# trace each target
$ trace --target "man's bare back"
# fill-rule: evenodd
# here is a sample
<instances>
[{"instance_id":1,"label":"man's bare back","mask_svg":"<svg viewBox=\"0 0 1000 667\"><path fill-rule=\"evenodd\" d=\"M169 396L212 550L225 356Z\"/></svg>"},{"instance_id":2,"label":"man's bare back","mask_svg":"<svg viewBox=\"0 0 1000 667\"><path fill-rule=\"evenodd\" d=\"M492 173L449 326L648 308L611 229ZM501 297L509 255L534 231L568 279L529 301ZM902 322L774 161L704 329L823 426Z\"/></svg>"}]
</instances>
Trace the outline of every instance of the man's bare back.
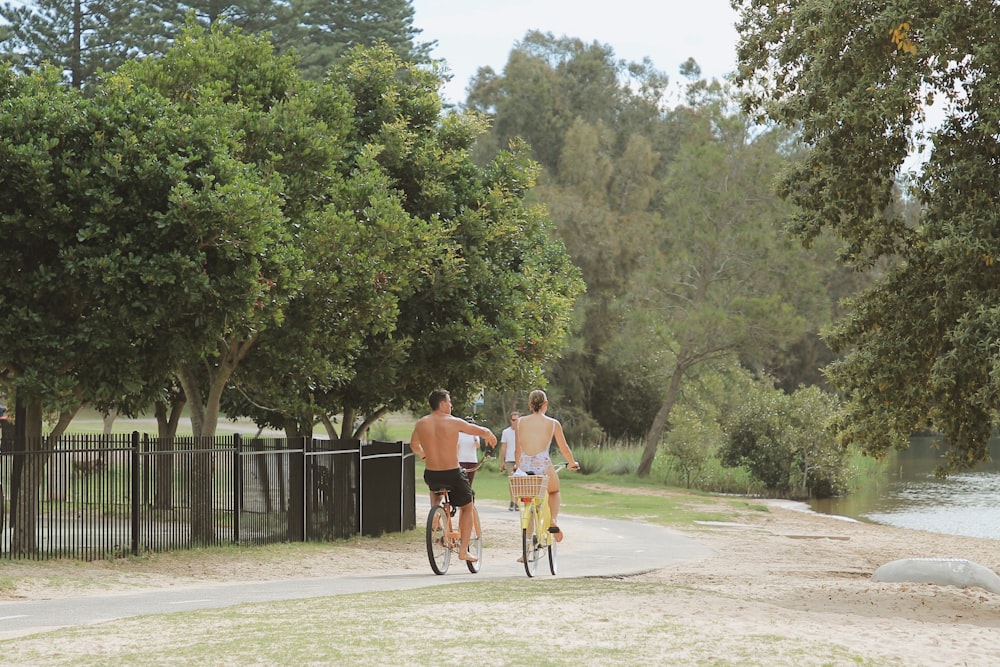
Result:
<instances>
[{"instance_id":1,"label":"man's bare back","mask_svg":"<svg viewBox=\"0 0 1000 667\"><path fill-rule=\"evenodd\" d=\"M497 441L496 436L488 429L471 423L451 415L451 404L450 398L441 402L438 408L428 415L419 419L414 428L410 443L411 449L419 456L424 459L427 470L450 470L459 468L458 453L458 434L462 432L482 437L491 446L495 446Z\"/></svg>"}]
</instances>

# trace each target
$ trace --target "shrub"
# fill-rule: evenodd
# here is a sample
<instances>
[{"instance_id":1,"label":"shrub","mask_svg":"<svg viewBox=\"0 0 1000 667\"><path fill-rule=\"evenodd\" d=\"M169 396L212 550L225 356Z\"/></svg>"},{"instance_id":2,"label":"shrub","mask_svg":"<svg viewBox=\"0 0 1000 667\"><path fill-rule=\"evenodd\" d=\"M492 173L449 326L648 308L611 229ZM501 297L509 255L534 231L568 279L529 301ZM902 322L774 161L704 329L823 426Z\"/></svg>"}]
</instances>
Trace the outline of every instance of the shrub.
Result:
<instances>
[{"instance_id":1,"label":"shrub","mask_svg":"<svg viewBox=\"0 0 1000 667\"><path fill-rule=\"evenodd\" d=\"M679 407L674 410L673 427L665 438L665 449L668 465L682 476L684 486L689 489L714 454L718 443L721 439L721 430L716 423L703 421L690 409Z\"/></svg>"},{"instance_id":2,"label":"shrub","mask_svg":"<svg viewBox=\"0 0 1000 667\"><path fill-rule=\"evenodd\" d=\"M781 495L825 497L842 493L847 477L846 455L828 427L838 408L834 397L815 387L801 388L790 395L771 387L758 385L732 413L726 423L726 437L719 455L726 466L745 466L754 477L769 489Z\"/></svg>"}]
</instances>

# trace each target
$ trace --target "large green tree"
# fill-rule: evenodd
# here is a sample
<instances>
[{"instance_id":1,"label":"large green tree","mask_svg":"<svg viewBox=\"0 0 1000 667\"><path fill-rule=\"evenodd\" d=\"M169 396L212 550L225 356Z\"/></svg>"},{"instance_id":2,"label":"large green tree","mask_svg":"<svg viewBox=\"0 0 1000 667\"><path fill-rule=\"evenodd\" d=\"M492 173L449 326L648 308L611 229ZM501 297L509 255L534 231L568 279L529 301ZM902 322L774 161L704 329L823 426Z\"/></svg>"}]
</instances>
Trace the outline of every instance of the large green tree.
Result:
<instances>
[{"instance_id":1,"label":"large green tree","mask_svg":"<svg viewBox=\"0 0 1000 667\"><path fill-rule=\"evenodd\" d=\"M657 407L644 380L626 373L601 355L611 333L621 325L613 308L649 242L671 138L662 122L661 103L667 79L648 62L630 63L618 60L609 46L531 31L513 50L501 74L483 67L470 87L468 106L490 116L494 122L490 135L479 141L480 155L488 155L514 137L523 137L544 169L536 197L548 207L556 230L587 283L587 293L577 302L573 337L568 348L546 369L554 400L558 400L564 421L572 412L593 414L607 431L615 435L644 433Z\"/></svg>"},{"instance_id":2,"label":"large green tree","mask_svg":"<svg viewBox=\"0 0 1000 667\"><path fill-rule=\"evenodd\" d=\"M328 68L351 47L384 42L405 60L428 64L433 43L417 42L420 30L414 27L412 0L343 0L321 2L317 0L246 0L234 3L227 0L156 2L148 0L34 0L0 5L0 59L8 60L23 71L47 61L61 68L72 85L79 88L95 82L98 70L109 72L131 59L165 54L191 15L205 28L220 20L249 34L268 35L280 54L294 50L301 56L297 64L308 78L320 81Z\"/></svg>"},{"instance_id":3,"label":"large green tree","mask_svg":"<svg viewBox=\"0 0 1000 667\"><path fill-rule=\"evenodd\" d=\"M93 79L98 69L112 70L130 58L143 55L139 45L128 32L136 18L148 8L146 3L117 0L38 0L28 3L3 3L0 10L0 33L0 59L10 62L23 71L47 62L61 69L72 86L80 88Z\"/></svg>"},{"instance_id":4,"label":"large green tree","mask_svg":"<svg viewBox=\"0 0 1000 667\"><path fill-rule=\"evenodd\" d=\"M300 67L305 77L318 80L323 77L329 68L351 49L358 46L373 46L378 43L386 44L399 58L408 62L426 64L431 62L430 52L435 42L418 42L421 31L413 25L414 11L411 0L295 0L293 5L295 28L283 47L294 47L300 57Z\"/></svg>"},{"instance_id":5,"label":"large green tree","mask_svg":"<svg viewBox=\"0 0 1000 667\"><path fill-rule=\"evenodd\" d=\"M447 385L458 397L482 386L505 387L538 379L541 365L551 359L562 346L575 298L583 286L561 243L554 238L545 210L526 201L538 170L517 142L480 169L470 155L475 140L487 126L476 113L449 113L442 117L438 76L387 57L384 48L356 52L331 72L331 79L345 83L355 102L355 122L350 141L359 153L371 153L408 217L441 236L441 245L424 261L407 272L406 264L386 268L386 280L399 294L393 327L388 331L368 330L351 376L331 387L322 399L330 413L340 411L344 416L342 435L349 435L356 414L365 415L364 427L389 410L407 407L423 409L428 388ZM425 246L436 237L426 232L417 242Z\"/></svg>"},{"instance_id":6,"label":"large green tree","mask_svg":"<svg viewBox=\"0 0 1000 667\"><path fill-rule=\"evenodd\" d=\"M119 82L105 94L87 97L61 83L61 73L52 67L21 76L5 68L0 86L0 168L5 186L0 193L0 218L6 242L0 246L0 271L7 289L0 291L0 368L13 379L18 395L28 406L26 430L32 447L40 447L43 410L70 415L85 402L110 405L141 395L149 400L180 361L218 340L218 322L233 313L219 314L220 302L237 309L267 297L271 289L260 277L284 276L288 262L274 254L273 272L259 259L265 246L281 247L278 224L283 220L271 180L255 176L237 156L239 147L224 116L213 114L192 117L151 89ZM16 548L31 551L35 522L31 511L44 466L42 460L21 480Z\"/></svg>"},{"instance_id":7,"label":"large green tree","mask_svg":"<svg viewBox=\"0 0 1000 667\"><path fill-rule=\"evenodd\" d=\"M605 354L612 356L636 375L653 379L658 387L659 408L647 432L639 473L648 475L675 406L681 400L685 385L707 369L739 361L755 369L773 348L784 346L794 339L824 304L819 280L804 260L803 252L781 234L790 211L768 188L782 162L781 150L784 132L754 133L745 117L728 109L725 90L716 84L707 89L697 109L701 120L682 145L664 181L664 214L655 242L648 248L623 300L623 327L616 333Z\"/></svg>"},{"instance_id":8,"label":"large green tree","mask_svg":"<svg viewBox=\"0 0 1000 667\"><path fill-rule=\"evenodd\" d=\"M853 2L805 0L786 2L750 0L733 3L740 13L739 75L752 92L747 105L765 118L799 129L809 152L784 179L781 190L800 207L796 228L807 242L828 229L845 242L844 261L863 269L886 257L892 262L881 281L855 300L831 341L849 354L831 368L831 379L846 395L848 409L840 430L845 439L879 455L892 447L905 448L914 429L940 431L949 445L944 469L970 468L988 457L987 440L996 425L1000 398L1000 263L1000 163L1000 53L996 2L981 0L954 2L942 0ZM920 150L925 160L909 181L909 194L920 203L920 221L911 224L893 204L897 185L909 157Z\"/></svg>"}]
</instances>

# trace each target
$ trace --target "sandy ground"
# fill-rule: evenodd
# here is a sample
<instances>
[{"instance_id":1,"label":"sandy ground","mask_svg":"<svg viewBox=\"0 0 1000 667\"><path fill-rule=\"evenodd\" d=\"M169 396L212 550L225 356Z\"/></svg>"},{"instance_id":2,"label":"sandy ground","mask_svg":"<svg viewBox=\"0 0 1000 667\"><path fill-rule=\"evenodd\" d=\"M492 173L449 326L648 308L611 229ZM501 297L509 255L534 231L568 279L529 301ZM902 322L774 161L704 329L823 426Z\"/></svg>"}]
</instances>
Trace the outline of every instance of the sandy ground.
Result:
<instances>
[{"instance_id":1,"label":"sandy ground","mask_svg":"<svg viewBox=\"0 0 1000 667\"><path fill-rule=\"evenodd\" d=\"M681 531L714 550L714 555L633 578L657 588L655 601L638 611L644 615L660 615L683 632L642 638L676 664L683 664L692 638L702 638L700 653L691 655L690 664L736 664L726 660L726 645L739 645L742 655L752 655L755 641L768 656L785 645L833 647L829 660L814 654L800 664L854 664L859 655L865 664L918 666L959 665L1000 666L1000 596L982 589L915 583L874 583L870 576L881 565L900 558L963 558L1000 571L1000 541L942 535L841 520L773 505L766 511L744 509L731 522L694 524ZM0 562L0 599L37 599L189 585L213 581L265 580L428 569L421 542L401 537L318 546L304 555L300 547L284 555L281 547L214 554L167 554L116 562L74 563ZM484 532L495 537L489 547L510 554L520 549L515 534L485 522ZM606 601L605 615L636 614L625 599ZM704 661L703 642L719 646L719 662ZM571 540L571 509L563 521ZM564 611L586 617L586 609ZM793 655L780 664L797 664ZM845 661L840 646L852 657ZM769 664L748 659L745 664Z\"/></svg>"}]
</instances>

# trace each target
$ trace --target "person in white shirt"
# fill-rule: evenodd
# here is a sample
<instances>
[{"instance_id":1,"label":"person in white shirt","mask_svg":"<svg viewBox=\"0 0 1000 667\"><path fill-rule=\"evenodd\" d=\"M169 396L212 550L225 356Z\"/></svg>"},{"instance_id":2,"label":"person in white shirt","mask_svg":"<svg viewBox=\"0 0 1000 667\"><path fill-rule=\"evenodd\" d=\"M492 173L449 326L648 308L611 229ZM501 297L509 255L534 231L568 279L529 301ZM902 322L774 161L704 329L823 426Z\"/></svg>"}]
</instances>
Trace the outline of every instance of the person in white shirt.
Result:
<instances>
[{"instance_id":1,"label":"person in white shirt","mask_svg":"<svg viewBox=\"0 0 1000 667\"><path fill-rule=\"evenodd\" d=\"M479 466L479 459L477 451L480 447L480 438L474 435L460 432L458 436L458 454L460 467L465 470L470 486L472 485L476 471ZM470 418L465 418L469 423L475 424L474 420Z\"/></svg>"},{"instance_id":2,"label":"person in white shirt","mask_svg":"<svg viewBox=\"0 0 1000 667\"><path fill-rule=\"evenodd\" d=\"M507 476L511 475L515 467L516 437L516 429L520 413L515 411L510 414L510 425L502 431L500 443L500 459L502 462L502 470ZM515 511L517 508L513 498L510 498L509 511Z\"/></svg>"}]
</instances>

